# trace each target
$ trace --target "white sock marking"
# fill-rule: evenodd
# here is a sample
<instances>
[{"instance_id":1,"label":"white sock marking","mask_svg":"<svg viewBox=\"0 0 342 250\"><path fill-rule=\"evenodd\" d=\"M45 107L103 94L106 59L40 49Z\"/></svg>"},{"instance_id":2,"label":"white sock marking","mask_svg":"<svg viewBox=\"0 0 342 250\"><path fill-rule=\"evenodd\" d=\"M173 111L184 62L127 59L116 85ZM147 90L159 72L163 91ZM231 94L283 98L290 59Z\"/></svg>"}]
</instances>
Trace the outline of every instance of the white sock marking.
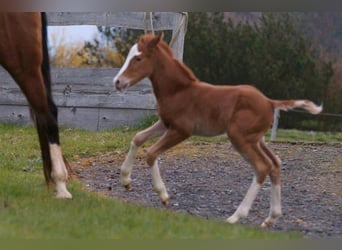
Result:
<instances>
[{"instance_id":1,"label":"white sock marking","mask_svg":"<svg viewBox=\"0 0 342 250\"><path fill-rule=\"evenodd\" d=\"M269 215L266 219L262 224L261 226L263 227L267 227L273 225L276 221L281 215L282 214L281 207L281 189L280 185L273 185L272 183L271 188L271 193L270 210Z\"/></svg>"},{"instance_id":2,"label":"white sock marking","mask_svg":"<svg viewBox=\"0 0 342 250\"><path fill-rule=\"evenodd\" d=\"M281 213L281 189L280 185L273 185L272 183L271 190L271 207L270 205L271 214L278 215L282 214Z\"/></svg>"},{"instance_id":3,"label":"white sock marking","mask_svg":"<svg viewBox=\"0 0 342 250\"><path fill-rule=\"evenodd\" d=\"M136 154L138 150L138 148L132 140L131 142L130 149L127 155L126 156L125 160L121 167L120 177L121 181L122 186L126 186L130 185L131 181L131 178L130 178Z\"/></svg>"},{"instance_id":4,"label":"white sock marking","mask_svg":"<svg viewBox=\"0 0 342 250\"><path fill-rule=\"evenodd\" d=\"M151 169L152 173L152 183L155 190L159 195L159 196L162 201L163 202L167 202L169 198L169 196L166 190L165 185L160 175L158 164L158 160L156 160L153 165Z\"/></svg>"},{"instance_id":5,"label":"white sock marking","mask_svg":"<svg viewBox=\"0 0 342 250\"><path fill-rule=\"evenodd\" d=\"M49 145L50 149L50 152L52 164L52 171L51 175L55 183L55 187L56 195L57 198L72 198L72 196L68 191L66 187L66 182L68 177L68 173L64 162L60 146L56 144L51 144Z\"/></svg>"},{"instance_id":6,"label":"white sock marking","mask_svg":"<svg viewBox=\"0 0 342 250\"><path fill-rule=\"evenodd\" d=\"M261 185L256 181L256 177L254 175L251 185L248 190L243 200L237 209L234 214L227 219L227 222L232 224L237 222L240 218L243 218L247 216L251 207L252 204L255 199L257 194L259 191L261 187Z\"/></svg>"}]
</instances>

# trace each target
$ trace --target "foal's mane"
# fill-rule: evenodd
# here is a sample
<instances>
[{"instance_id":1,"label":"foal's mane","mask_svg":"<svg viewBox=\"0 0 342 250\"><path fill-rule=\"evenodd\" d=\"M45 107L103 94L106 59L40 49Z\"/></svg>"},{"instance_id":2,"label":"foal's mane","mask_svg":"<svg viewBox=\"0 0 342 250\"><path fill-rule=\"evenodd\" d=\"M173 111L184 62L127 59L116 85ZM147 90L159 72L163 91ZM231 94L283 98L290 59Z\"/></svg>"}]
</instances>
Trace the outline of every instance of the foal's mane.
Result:
<instances>
[{"instance_id":1,"label":"foal's mane","mask_svg":"<svg viewBox=\"0 0 342 250\"><path fill-rule=\"evenodd\" d=\"M168 56L175 64L186 76L189 80L194 81L198 81L198 79L194 74L190 68L189 68L183 63L176 58L175 58L174 54L172 50L167 43L163 40L162 40L158 43L157 47L162 51L166 53L163 53ZM154 38L154 36L150 34L149 34L142 36L142 40L141 38L140 41L144 41L146 44Z\"/></svg>"},{"instance_id":2,"label":"foal's mane","mask_svg":"<svg viewBox=\"0 0 342 250\"><path fill-rule=\"evenodd\" d=\"M162 41L160 42L159 42L158 46L163 50L172 58L173 58L174 62L177 66L187 77L189 79L192 81L198 81L197 77L194 74L190 68L188 67L183 63L176 58L175 57L172 50L166 42Z\"/></svg>"}]
</instances>

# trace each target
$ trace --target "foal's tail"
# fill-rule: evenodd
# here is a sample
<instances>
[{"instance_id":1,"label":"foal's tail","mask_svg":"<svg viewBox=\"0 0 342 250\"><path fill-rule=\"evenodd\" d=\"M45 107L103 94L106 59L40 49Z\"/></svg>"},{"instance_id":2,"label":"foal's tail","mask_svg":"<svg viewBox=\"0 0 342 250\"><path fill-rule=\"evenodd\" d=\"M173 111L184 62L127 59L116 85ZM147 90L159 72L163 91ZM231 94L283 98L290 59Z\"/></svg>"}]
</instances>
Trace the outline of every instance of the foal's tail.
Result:
<instances>
[{"instance_id":1,"label":"foal's tail","mask_svg":"<svg viewBox=\"0 0 342 250\"><path fill-rule=\"evenodd\" d=\"M323 108L323 106L321 105L319 106L308 100L270 100L273 107L274 108L275 108L286 111L296 108L304 109L305 110L312 114L317 114L321 112Z\"/></svg>"}]
</instances>

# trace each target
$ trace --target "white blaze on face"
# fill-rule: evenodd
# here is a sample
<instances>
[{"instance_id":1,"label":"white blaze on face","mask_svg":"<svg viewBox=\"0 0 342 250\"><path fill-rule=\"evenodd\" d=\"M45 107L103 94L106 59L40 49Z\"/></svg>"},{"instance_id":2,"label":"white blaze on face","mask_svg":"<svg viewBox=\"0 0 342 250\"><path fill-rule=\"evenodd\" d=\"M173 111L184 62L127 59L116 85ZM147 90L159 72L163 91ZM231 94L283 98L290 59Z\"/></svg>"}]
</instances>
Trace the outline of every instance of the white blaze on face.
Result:
<instances>
[{"instance_id":1,"label":"white blaze on face","mask_svg":"<svg viewBox=\"0 0 342 250\"><path fill-rule=\"evenodd\" d=\"M141 53L138 49L138 45L136 44L132 46L129 52L125 62L118 73L113 80L114 84L122 73L126 70L132 58L134 58L136 56L141 54Z\"/></svg>"}]
</instances>

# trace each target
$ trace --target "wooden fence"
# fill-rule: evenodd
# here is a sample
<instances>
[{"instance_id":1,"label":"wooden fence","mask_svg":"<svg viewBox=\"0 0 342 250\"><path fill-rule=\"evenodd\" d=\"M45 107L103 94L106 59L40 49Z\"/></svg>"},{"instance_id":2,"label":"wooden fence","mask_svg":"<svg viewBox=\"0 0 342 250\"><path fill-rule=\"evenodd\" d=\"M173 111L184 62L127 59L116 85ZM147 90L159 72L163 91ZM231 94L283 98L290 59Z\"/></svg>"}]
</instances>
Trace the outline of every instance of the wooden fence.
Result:
<instances>
[{"instance_id":1,"label":"wooden fence","mask_svg":"<svg viewBox=\"0 0 342 250\"><path fill-rule=\"evenodd\" d=\"M53 96L59 110L59 124L63 126L84 128L90 130L96 130L107 129L115 127L135 124L144 117L156 113L155 102L150 82L146 79L122 94L116 91L112 81L119 69L89 68L51 68ZM177 13L163 12L159 13L129 12L103 13L83 13L56 12L48 14L48 25L101 25L106 26L158 31L163 30L172 30L172 47L177 58L182 60L187 18L186 13ZM24 96L7 72L0 67L0 121L25 125L31 123L27 102Z\"/></svg>"}]
</instances>

